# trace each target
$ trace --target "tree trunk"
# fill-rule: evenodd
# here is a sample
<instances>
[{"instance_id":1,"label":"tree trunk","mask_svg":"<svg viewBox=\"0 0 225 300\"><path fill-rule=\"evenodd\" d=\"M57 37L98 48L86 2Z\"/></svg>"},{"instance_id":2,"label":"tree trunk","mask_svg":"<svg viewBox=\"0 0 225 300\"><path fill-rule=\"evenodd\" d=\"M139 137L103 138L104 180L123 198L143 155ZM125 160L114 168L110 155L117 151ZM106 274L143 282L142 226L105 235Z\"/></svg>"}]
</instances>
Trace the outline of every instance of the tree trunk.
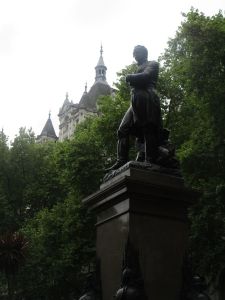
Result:
<instances>
[{"instance_id":1,"label":"tree trunk","mask_svg":"<svg viewBox=\"0 0 225 300\"><path fill-rule=\"evenodd\" d=\"M8 289L8 300L14 300L14 276L9 274L6 274Z\"/></svg>"}]
</instances>

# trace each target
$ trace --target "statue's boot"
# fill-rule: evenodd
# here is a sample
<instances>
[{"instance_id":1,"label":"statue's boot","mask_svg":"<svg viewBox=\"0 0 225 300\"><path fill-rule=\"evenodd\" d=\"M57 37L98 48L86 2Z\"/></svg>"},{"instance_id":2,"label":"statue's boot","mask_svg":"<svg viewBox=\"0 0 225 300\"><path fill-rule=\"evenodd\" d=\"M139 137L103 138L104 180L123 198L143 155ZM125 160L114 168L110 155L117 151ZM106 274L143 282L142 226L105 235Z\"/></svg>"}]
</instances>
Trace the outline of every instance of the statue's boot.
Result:
<instances>
[{"instance_id":1,"label":"statue's boot","mask_svg":"<svg viewBox=\"0 0 225 300\"><path fill-rule=\"evenodd\" d=\"M136 148L138 152L137 151L136 161L140 162L144 162L145 160L145 143L137 140L136 143Z\"/></svg>"},{"instance_id":2,"label":"statue's boot","mask_svg":"<svg viewBox=\"0 0 225 300\"><path fill-rule=\"evenodd\" d=\"M152 134L146 133L145 136L145 162L148 163L155 163L157 162L158 154L158 147L157 138Z\"/></svg>"},{"instance_id":3,"label":"statue's boot","mask_svg":"<svg viewBox=\"0 0 225 300\"><path fill-rule=\"evenodd\" d=\"M107 172L108 172L112 170L115 170L119 168L128 162L129 144L129 137L123 137L118 140L117 149L117 160L114 165L107 169L104 170Z\"/></svg>"}]
</instances>

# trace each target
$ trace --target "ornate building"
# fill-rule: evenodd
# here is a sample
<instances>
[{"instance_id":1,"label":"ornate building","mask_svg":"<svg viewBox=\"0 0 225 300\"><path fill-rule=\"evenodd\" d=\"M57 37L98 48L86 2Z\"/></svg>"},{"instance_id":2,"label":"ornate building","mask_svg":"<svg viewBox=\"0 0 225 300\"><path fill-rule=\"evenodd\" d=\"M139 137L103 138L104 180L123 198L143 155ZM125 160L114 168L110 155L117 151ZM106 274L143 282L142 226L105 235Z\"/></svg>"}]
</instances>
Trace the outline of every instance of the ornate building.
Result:
<instances>
[{"instance_id":1,"label":"ornate building","mask_svg":"<svg viewBox=\"0 0 225 300\"><path fill-rule=\"evenodd\" d=\"M39 143L44 143L50 141L54 141L54 142L58 140L58 137L56 135L51 119L51 115L49 112L49 117L40 135L37 136L36 142Z\"/></svg>"},{"instance_id":2,"label":"ornate building","mask_svg":"<svg viewBox=\"0 0 225 300\"><path fill-rule=\"evenodd\" d=\"M107 68L104 63L102 54L103 54L102 46L101 45L100 53L100 57L97 64L95 68L95 81L89 91L87 91L87 85L85 86L85 90L79 102L75 104L69 100L68 93L66 94L66 98L60 110L58 115L59 119L59 140L62 141L66 139L70 139L73 135L76 130L76 126L87 118L87 117L92 116L97 114L97 99L102 95L108 95L112 94L113 90L109 85L106 80L106 74Z\"/></svg>"}]
</instances>

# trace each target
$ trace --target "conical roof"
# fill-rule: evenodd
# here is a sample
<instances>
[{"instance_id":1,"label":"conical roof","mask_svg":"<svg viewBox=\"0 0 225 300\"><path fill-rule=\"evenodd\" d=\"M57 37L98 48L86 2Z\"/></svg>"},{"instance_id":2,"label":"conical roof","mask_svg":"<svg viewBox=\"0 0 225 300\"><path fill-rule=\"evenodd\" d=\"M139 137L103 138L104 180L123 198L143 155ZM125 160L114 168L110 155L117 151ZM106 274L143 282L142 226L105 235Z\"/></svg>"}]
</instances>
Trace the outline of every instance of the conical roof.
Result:
<instances>
[{"instance_id":1,"label":"conical roof","mask_svg":"<svg viewBox=\"0 0 225 300\"><path fill-rule=\"evenodd\" d=\"M66 97L64 101L63 106L65 106L71 103L69 101L69 96L67 91L66 96Z\"/></svg>"},{"instance_id":2,"label":"conical roof","mask_svg":"<svg viewBox=\"0 0 225 300\"><path fill-rule=\"evenodd\" d=\"M86 107L88 106L89 98L87 90L87 82L85 85L85 89L83 94L80 100L79 105L81 107Z\"/></svg>"},{"instance_id":3,"label":"conical roof","mask_svg":"<svg viewBox=\"0 0 225 300\"><path fill-rule=\"evenodd\" d=\"M96 67L102 66L100 67L105 66L103 59L103 58L104 57L100 56Z\"/></svg>"},{"instance_id":4,"label":"conical roof","mask_svg":"<svg viewBox=\"0 0 225 300\"><path fill-rule=\"evenodd\" d=\"M105 66L103 59L102 53L103 55L103 48L101 44L100 55L100 56L96 67L100 66L102 66L100 67Z\"/></svg>"},{"instance_id":5,"label":"conical roof","mask_svg":"<svg viewBox=\"0 0 225 300\"><path fill-rule=\"evenodd\" d=\"M39 137L43 136L48 137L54 138L57 139L57 138L52 122L50 116L50 115L49 113L49 117L42 131L40 136Z\"/></svg>"},{"instance_id":6,"label":"conical roof","mask_svg":"<svg viewBox=\"0 0 225 300\"><path fill-rule=\"evenodd\" d=\"M72 104L69 100L69 96L67 92L66 95L66 97L62 106L59 111L59 115L63 114L71 105Z\"/></svg>"}]
</instances>

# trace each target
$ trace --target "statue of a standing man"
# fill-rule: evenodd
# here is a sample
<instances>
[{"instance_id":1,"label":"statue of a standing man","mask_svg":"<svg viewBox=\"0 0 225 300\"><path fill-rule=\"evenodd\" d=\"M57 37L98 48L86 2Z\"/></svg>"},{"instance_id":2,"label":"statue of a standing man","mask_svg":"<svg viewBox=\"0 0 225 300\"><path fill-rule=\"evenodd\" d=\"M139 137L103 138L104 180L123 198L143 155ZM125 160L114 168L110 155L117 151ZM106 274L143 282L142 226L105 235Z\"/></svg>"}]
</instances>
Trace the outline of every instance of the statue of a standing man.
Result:
<instances>
[{"instance_id":1,"label":"statue of a standing man","mask_svg":"<svg viewBox=\"0 0 225 300\"><path fill-rule=\"evenodd\" d=\"M162 125L161 113L159 97L156 92L156 86L158 78L159 68L159 64L155 61L148 61L148 50L143 46L138 45L134 48L133 55L137 63L137 72L126 76L126 82L130 84L131 88L131 105L125 114L122 120L118 130L117 162L108 170L113 170L117 169L123 165L128 161L129 151L129 135L133 135L136 136L137 140L138 155L136 160L140 161L144 161L148 163L156 163L158 156L158 149L161 143Z\"/></svg>"}]
</instances>

